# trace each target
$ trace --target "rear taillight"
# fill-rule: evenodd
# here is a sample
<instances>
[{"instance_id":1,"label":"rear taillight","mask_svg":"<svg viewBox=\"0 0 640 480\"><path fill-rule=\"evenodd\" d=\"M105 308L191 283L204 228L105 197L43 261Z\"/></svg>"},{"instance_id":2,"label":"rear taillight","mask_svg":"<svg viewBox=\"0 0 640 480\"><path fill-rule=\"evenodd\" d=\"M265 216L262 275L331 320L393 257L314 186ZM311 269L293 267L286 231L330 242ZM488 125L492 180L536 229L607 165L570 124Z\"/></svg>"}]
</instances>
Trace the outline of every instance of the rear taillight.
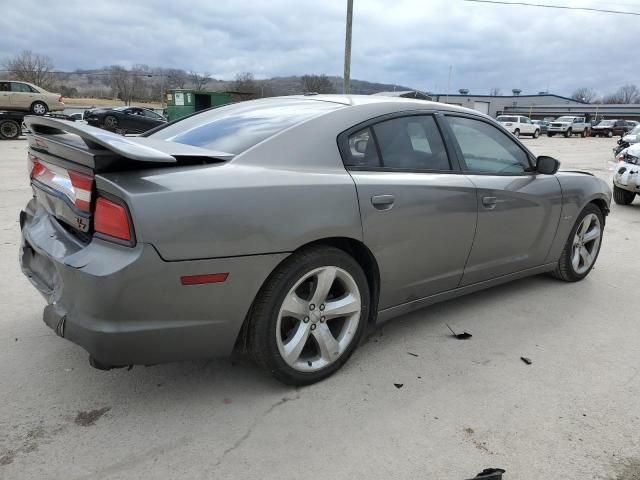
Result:
<instances>
[{"instance_id":1,"label":"rear taillight","mask_svg":"<svg viewBox=\"0 0 640 480\"><path fill-rule=\"evenodd\" d=\"M79 210L90 214L94 180L93 176L54 165L44 161L30 152L28 155L28 165L30 180L38 182L56 191L65 195L75 206Z\"/></svg>"},{"instance_id":2,"label":"rear taillight","mask_svg":"<svg viewBox=\"0 0 640 480\"><path fill-rule=\"evenodd\" d=\"M96 232L117 239L129 242L132 242L132 231L127 211L125 207L104 197L99 197L96 202L96 206L94 216L94 227Z\"/></svg>"},{"instance_id":3,"label":"rear taillight","mask_svg":"<svg viewBox=\"0 0 640 480\"><path fill-rule=\"evenodd\" d=\"M60 96L58 100L59 103L64 103L64 97L62 96Z\"/></svg>"}]
</instances>

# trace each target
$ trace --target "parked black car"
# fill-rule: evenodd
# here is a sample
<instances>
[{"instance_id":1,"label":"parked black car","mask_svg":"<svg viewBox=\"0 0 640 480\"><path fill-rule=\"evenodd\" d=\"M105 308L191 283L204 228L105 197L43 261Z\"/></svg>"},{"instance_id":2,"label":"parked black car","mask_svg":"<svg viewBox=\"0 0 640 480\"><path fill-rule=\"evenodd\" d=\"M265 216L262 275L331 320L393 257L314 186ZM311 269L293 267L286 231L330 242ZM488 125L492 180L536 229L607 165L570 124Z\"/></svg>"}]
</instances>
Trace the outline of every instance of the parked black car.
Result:
<instances>
[{"instance_id":1,"label":"parked black car","mask_svg":"<svg viewBox=\"0 0 640 480\"><path fill-rule=\"evenodd\" d=\"M166 119L160 115L149 109L137 107L118 107L114 108L101 108L85 111L84 118L87 122L90 125L123 134L128 133L142 133L165 123Z\"/></svg>"},{"instance_id":2,"label":"parked black car","mask_svg":"<svg viewBox=\"0 0 640 480\"><path fill-rule=\"evenodd\" d=\"M597 125L592 127L592 136L604 136L608 137L617 136L622 136L634 128L634 124L624 120L609 119L600 121Z\"/></svg>"}]
</instances>

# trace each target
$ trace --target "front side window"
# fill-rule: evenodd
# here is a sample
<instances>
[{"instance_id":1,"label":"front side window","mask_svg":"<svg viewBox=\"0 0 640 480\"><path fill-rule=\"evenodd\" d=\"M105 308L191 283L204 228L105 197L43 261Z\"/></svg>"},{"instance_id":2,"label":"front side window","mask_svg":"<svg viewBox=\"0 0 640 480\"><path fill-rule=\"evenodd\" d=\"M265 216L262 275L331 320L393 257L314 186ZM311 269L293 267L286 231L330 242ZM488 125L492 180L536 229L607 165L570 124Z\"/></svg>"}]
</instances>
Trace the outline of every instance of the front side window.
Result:
<instances>
[{"instance_id":1,"label":"front side window","mask_svg":"<svg viewBox=\"0 0 640 480\"><path fill-rule=\"evenodd\" d=\"M447 118L459 146L468 172L477 173L516 174L523 174L531 169L526 152L513 140L496 127L485 122L469 118L451 116Z\"/></svg>"},{"instance_id":2,"label":"front side window","mask_svg":"<svg viewBox=\"0 0 640 480\"><path fill-rule=\"evenodd\" d=\"M433 116L412 116L393 119L381 122L372 127L380 150L382 165L386 168L394 169L427 170L445 171L451 168L445 148Z\"/></svg>"}]
</instances>

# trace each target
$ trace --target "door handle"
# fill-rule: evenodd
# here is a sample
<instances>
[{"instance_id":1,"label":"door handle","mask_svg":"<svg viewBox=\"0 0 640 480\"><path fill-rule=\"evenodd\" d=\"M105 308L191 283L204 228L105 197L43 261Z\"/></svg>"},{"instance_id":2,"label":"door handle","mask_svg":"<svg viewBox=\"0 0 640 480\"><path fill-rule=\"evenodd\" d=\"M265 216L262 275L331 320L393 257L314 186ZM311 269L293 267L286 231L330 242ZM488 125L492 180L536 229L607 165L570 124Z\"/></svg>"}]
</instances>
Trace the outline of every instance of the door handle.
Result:
<instances>
[{"instance_id":1,"label":"door handle","mask_svg":"<svg viewBox=\"0 0 640 480\"><path fill-rule=\"evenodd\" d=\"M393 205L395 201L395 196L390 194L384 195L375 195L371 197L371 202L373 206L377 209L382 210L386 210L390 209Z\"/></svg>"},{"instance_id":2,"label":"door handle","mask_svg":"<svg viewBox=\"0 0 640 480\"><path fill-rule=\"evenodd\" d=\"M490 209L496 208L495 207L498 202L497 198L488 196L482 198L482 202L484 207Z\"/></svg>"}]
</instances>

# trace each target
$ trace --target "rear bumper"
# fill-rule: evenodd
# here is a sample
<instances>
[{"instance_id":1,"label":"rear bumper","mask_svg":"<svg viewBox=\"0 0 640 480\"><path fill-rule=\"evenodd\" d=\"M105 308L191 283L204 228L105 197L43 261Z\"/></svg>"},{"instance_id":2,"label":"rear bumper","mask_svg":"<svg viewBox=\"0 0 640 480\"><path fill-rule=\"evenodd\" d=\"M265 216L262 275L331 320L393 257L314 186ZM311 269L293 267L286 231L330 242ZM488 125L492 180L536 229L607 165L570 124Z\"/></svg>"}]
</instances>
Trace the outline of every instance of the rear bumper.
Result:
<instances>
[{"instance_id":1,"label":"rear bumper","mask_svg":"<svg viewBox=\"0 0 640 480\"><path fill-rule=\"evenodd\" d=\"M81 346L100 363L111 366L146 364L229 355L251 304L261 285L269 274L287 254L281 254L174 262L164 262L151 244L139 244L132 248L116 245L96 238L86 246L74 238L32 200L21 215L22 239L20 262L24 273L47 301L43 316L45 323L59 335ZM225 283L183 286L180 279L183 275L230 272Z\"/></svg>"}]
</instances>

